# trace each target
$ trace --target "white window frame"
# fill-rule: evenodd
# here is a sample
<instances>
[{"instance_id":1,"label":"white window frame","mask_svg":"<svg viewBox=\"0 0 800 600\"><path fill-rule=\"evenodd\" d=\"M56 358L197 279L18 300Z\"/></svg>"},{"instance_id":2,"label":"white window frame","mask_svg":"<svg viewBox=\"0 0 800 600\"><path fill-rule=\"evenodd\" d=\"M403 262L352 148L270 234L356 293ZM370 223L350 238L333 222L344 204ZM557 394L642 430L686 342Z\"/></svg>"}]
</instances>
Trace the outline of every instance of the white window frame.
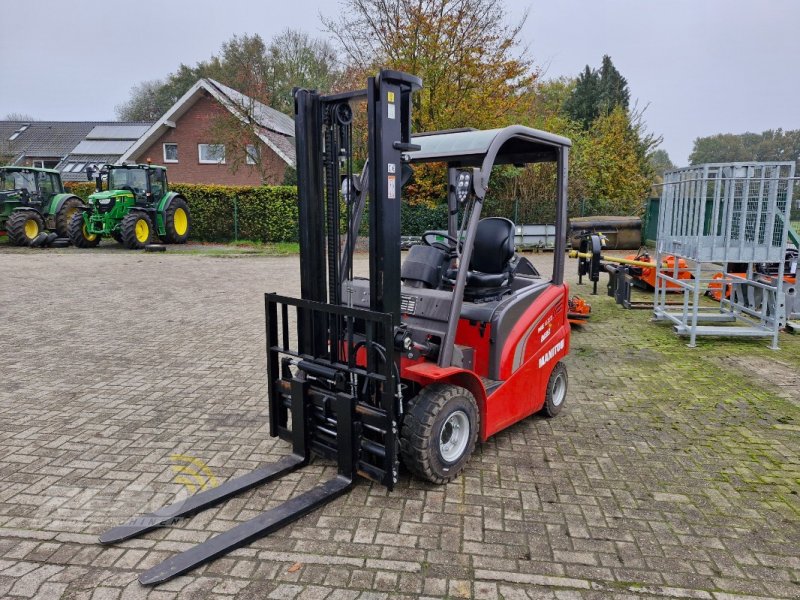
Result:
<instances>
[{"instance_id":1,"label":"white window frame","mask_svg":"<svg viewBox=\"0 0 800 600\"><path fill-rule=\"evenodd\" d=\"M259 148L254 144L247 144L245 148L246 158L246 165L254 165L258 164L259 154Z\"/></svg>"},{"instance_id":2,"label":"white window frame","mask_svg":"<svg viewBox=\"0 0 800 600\"><path fill-rule=\"evenodd\" d=\"M198 143L198 160L200 164L226 164L226 160L225 156L226 152L225 145L223 144L202 144ZM213 146L217 146L222 148L222 158L218 160L203 159L203 147L211 147Z\"/></svg>"},{"instance_id":3,"label":"white window frame","mask_svg":"<svg viewBox=\"0 0 800 600\"><path fill-rule=\"evenodd\" d=\"M162 146L163 159L164 163L178 163L180 159L168 159L166 149L167 151L167 146L174 146L175 148L176 156L178 156L178 143L163 143Z\"/></svg>"}]
</instances>

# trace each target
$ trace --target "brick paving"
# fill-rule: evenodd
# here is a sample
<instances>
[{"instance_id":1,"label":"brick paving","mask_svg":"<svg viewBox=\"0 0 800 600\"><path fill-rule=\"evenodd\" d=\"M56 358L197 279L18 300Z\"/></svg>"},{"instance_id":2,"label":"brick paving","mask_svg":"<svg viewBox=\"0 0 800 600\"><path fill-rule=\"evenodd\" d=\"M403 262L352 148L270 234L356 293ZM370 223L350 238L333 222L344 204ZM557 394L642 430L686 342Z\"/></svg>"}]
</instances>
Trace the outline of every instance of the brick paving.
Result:
<instances>
[{"instance_id":1,"label":"brick paving","mask_svg":"<svg viewBox=\"0 0 800 600\"><path fill-rule=\"evenodd\" d=\"M181 480L174 454L198 458L220 482L287 454L288 445L267 436L262 292L298 293L297 257L219 257L103 251L18 251L2 248L0 260L0 598L309 598L337 599L403 597L590 599L671 597L715 600L800 597L800 399L796 388L800 342L786 335L777 354L760 341L708 342L691 351L666 328L648 323L647 311L622 311L603 296L591 298L595 313L590 324L573 335L568 406L554 421L533 416L481 445L463 476L446 486L433 486L404 475L394 493L362 481L352 492L281 531L158 588L140 587L137 573L312 486L336 471L324 460L169 528L107 548L96 544L97 534L145 507L155 508L206 482L207 474ZM550 258L536 254L533 261L544 266Z\"/></svg>"}]
</instances>

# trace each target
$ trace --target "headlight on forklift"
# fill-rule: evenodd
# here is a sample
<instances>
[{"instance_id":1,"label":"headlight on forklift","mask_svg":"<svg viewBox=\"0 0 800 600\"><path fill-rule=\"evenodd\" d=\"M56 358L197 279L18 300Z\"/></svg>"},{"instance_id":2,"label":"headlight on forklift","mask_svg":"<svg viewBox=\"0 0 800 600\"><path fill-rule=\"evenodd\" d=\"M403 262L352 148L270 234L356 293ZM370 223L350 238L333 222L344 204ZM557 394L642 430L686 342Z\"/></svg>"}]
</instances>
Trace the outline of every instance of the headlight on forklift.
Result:
<instances>
[{"instance_id":1,"label":"headlight on forklift","mask_svg":"<svg viewBox=\"0 0 800 600\"><path fill-rule=\"evenodd\" d=\"M459 203L465 202L471 190L472 178L472 172L469 170L463 170L459 172L456 182L456 190L455 188L456 197Z\"/></svg>"}]
</instances>

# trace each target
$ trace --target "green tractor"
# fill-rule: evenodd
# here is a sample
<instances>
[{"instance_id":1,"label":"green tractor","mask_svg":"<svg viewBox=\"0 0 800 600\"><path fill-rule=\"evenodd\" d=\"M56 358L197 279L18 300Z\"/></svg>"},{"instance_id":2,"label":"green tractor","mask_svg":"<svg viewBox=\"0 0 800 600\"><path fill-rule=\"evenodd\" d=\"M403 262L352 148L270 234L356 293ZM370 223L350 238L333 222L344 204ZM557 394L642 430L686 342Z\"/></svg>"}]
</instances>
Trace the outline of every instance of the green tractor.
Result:
<instances>
[{"instance_id":1,"label":"green tractor","mask_svg":"<svg viewBox=\"0 0 800 600\"><path fill-rule=\"evenodd\" d=\"M82 200L76 196L65 192L59 171L54 170L17 166L0 166L0 231L5 231L11 244L19 246L41 245L52 242L55 238L67 238L70 220L79 210L85 206Z\"/></svg>"},{"instance_id":2,"label":"green tractor","mask_svg":"<svg viewBox=\"0 0 800 600\"><path fill-rule=\"evenodd\" d=\"M73 216L69 226L69 238L75 246L85 248L96 247L103 237L111 237L129 249L141 249L150 244L155 234L165 243L185 243L190 233L191 217L186 199L178 193L169 191L165 167L147 164L122 164L87 168L87 177L96 183L96 192L89 196L88 205L80 213ZM106 191L102 190L103 178L108 182Z\"/></svg>"}]
</instances>

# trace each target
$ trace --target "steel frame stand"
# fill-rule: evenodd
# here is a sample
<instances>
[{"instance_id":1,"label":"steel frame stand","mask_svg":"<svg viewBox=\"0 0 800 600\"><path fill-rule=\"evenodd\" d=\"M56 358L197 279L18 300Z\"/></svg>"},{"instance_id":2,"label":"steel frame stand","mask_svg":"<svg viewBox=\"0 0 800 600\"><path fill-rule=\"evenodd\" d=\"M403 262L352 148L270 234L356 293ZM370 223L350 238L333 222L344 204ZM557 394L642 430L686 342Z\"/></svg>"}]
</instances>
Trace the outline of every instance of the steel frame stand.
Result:
<instances>
[{"instance_id":1,"label":"steel frame stand","mask_svg":"<svg viewBox=\"0 0 800 600\"><path fill-rule=\"evenodd\" d=\"M665 173L660 209L655 262L661 264L665 255L673 255L675 259L672 272L657 271L653 316L655 321L672 323L676 334L689 337L688 347L696 348L698 336L747 337L764 337L770 340L769 348L777 350L779 331L786 322L786 298L783 287L783 279L795 167L794 162L761 163L723 163L694 166ZM715 280L723 291L719 306L701 306L701 298L712 279L706 275L712 271L719 271L720 263L726 278ZM668 286L681 288L684 306L678 312L667 309L666 296ZM755 265L778 264L778 273L771 283L757 279ZM747 278L732 278L727 276L729 263L747 266ZM681 257L692 265L693 279L679 279L678 264ZM731 289L730 298L724 296L727 289Z\"/></svg>"}]
</instances>

